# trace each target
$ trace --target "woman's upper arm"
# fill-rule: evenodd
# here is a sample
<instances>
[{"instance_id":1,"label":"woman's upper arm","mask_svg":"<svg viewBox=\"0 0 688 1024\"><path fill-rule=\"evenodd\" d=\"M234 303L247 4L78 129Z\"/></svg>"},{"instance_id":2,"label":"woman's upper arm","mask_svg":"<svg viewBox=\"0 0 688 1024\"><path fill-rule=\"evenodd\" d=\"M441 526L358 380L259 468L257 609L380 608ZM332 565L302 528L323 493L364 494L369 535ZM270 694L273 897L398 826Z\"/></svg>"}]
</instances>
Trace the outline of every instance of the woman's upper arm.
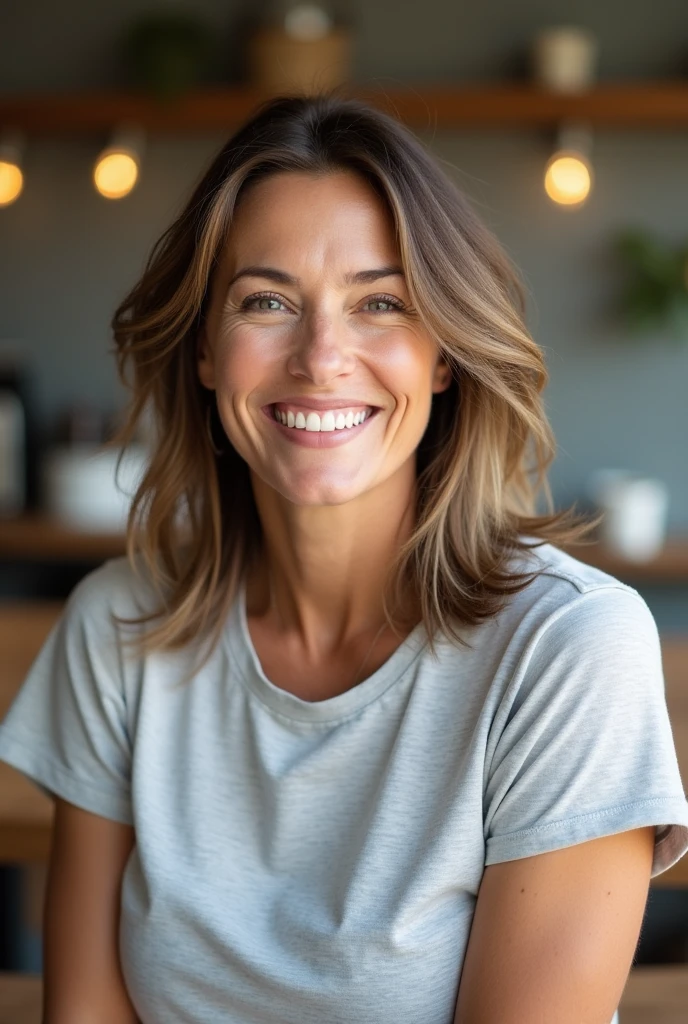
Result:
<instances>
[{"instance_id":1,"label":"woman's upper arm","mask_svg":"<svg viewBox=\"0 0 688 1024\"><path fill-rule=\"evenodd\" d=\"M556 1021L560 1024L607 1024L612 1020L627 981L640 934L652 867L655 825L599 838L547 853L486 866L479 891L460 983L454 1024L517 1024Z\"/></svg>"},{"instance_id":2,"label":"woman's upper arm","mask_svg":"<svg viewBox=\"0 0 688 1024\"><path fill-rule=\"evenodd\" d=\"M137 1017L127 993L121 970L118 946L121 883L124 870L135 840L133 827L85 811L57 797L44 912L43 1024L120 1024L136 1024Z\"/></svg>"}]
</instances>

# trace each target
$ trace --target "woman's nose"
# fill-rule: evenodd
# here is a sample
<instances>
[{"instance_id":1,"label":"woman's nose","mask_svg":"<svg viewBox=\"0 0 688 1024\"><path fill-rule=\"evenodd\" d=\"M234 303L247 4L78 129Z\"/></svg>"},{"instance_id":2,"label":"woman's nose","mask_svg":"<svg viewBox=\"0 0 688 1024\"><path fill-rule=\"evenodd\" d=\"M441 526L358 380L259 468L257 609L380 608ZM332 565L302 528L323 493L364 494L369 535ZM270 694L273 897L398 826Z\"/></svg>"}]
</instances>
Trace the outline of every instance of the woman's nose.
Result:
<instances>
[{"instance_id":1,"label":"woman's nose","mask_svg":"<svg viewBox=\"0 0 688 1024\"><path fill-rule=\"evenodd\" d=\"M305 322L298 334L288 361L288 371L297 377L306 377L315 384L321 386L326 384L335 377L352 372L355 364L355 356L352 343L345 326L332 318L318 317Z\"/></svg>"}]
</instances>

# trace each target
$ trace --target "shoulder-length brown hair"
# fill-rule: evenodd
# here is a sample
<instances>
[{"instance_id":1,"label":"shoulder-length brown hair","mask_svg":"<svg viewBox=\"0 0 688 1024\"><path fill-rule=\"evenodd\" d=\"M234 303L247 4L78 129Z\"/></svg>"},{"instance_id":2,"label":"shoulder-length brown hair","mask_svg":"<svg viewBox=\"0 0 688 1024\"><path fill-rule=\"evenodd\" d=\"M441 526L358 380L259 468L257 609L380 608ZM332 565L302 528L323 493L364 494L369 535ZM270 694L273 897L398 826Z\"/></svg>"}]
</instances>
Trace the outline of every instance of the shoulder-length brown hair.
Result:
<instances>
[{"instance_id":1,"label":"shoulder-length brown hair","mask_svg":"<svg viewBox=\"0 0 688 1024\"><path fill-rule=\"evenodd\" d=\"M537 543L565 544L581 538L592 526L569 509L555 513L546 474L556 449L540 396L548 379L541 352L524 325L524 293L517 274L495 237L479 220L464 197L415 137L395 119L358 101L330 94L311 97L279 97L265 103L217 154L180 215L154 246L142 277L113 314L118 374L133 393L126 419L111 444L124 447L135 437L142 414L152 414L156 437L149 466L133 498L127 529L127 555L137 575L143 566L161 602L158 610L127 622L142 624L162 615L162 623L135 639L139 651L178 649L204 635L212 639L204 663L217 643L242 574L261 550L261 528L246 464L224 437L218 454L207 431L207 415L216 438L223 432L211 393L200 384L196 364L196 335L208 309L210 279L231 226L236 203L248 186L266 176L287 170L322 174L345 169L363 176L385 200L392 216L411 300L453 370L451 388L434 396L429 423L417 453L417 499L415 528L391 569L385 607L391 626L396 627L387 598L414 590L431 645L436 631L462 644L460 629L495 615L510 595L528 585L535 573L518 571L512 559ZM536 515L536 501L542 491L547 513Z\"/></svg>"}]
</instances>

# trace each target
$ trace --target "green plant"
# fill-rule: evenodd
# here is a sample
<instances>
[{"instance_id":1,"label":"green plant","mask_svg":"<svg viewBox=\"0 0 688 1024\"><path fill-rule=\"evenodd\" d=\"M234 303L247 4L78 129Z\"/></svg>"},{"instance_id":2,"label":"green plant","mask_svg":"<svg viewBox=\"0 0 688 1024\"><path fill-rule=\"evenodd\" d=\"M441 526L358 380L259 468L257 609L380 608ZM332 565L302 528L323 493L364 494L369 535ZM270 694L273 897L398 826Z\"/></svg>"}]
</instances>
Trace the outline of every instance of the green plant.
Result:
<instances>
[{"instance_id":1,"label":"green plant","mask_svg":"<svg viewBox=\"0 0 688 1024\"><path fill-rule=\"evenodd\" d=\"M688 341L688 244L675 247L659 239L643 229L628 229L620 234L617 240L617 250L628 272L628 281L622 300L622 306L629 329L638 334L642 334L659 329L668 329L677 339Z\"/></svg>"},{"instance_id":2,"label":"green plant","mask_svg":"<svg viewBox=\"0 0 688 1024\"><path fill-rule=\"evenodd\" d=\"M124 56L134 73L139 84L163 100L176 98L196 85L200 79L211 48L211 37L206 27L191 12L162 10L144 15L133 23L125 33L123 44Z\"/></svg>"}]
</instances>

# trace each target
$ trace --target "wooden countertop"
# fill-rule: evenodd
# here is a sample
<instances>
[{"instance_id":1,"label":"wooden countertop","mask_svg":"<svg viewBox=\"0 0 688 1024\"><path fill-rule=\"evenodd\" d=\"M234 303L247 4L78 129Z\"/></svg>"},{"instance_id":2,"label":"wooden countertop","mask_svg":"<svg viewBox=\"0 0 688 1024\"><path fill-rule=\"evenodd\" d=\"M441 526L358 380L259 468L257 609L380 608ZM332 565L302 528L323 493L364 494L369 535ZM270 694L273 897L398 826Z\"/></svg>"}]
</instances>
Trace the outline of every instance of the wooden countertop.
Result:
<instances>
[{"instance_id":1,"label":"wooden countertop","mask_svg":"<svg viewBox=\"0 0 688 1024\"><path fill-rule=\"evenodd\" d=\"M120 532L87 531L73 528L39 513L35 513L12 519L0 519L0 556L11 559L52 560L103 560L125 554L125 534Z\"/></svg>"},{"instance_id":2,"label":"wooden countertop","mask_svg":"<svg viewBox=\"0 0 688 1024\"><path fill-rule=\"evenodd\" d=\"M0 558L42 560L105 560L125 553L125 534L116 532L86 531L73 528L56 521L39 512L12 519L0 519ZM668 538L661 552L648 562L634 562L613 553L599 543L575 546L568 549L573 557L597 567L622 580L653 583L688 583L688 535L676 535Z\"/></svg>"},{"instance_id":3,"label":"wooden countertop","mask_svg":"<svg viewBox=\"0 0 688 1024\"><path fill-rule=\"evenodd\" d=\"M672 964L668 965L635 966L630 973L619 1006L619 1024L685 1024L688 1004L688 965ZM41 1024L42 978L35 975L11 973L0 973L0 1024Z\"/></svg>"}]
</instances>

